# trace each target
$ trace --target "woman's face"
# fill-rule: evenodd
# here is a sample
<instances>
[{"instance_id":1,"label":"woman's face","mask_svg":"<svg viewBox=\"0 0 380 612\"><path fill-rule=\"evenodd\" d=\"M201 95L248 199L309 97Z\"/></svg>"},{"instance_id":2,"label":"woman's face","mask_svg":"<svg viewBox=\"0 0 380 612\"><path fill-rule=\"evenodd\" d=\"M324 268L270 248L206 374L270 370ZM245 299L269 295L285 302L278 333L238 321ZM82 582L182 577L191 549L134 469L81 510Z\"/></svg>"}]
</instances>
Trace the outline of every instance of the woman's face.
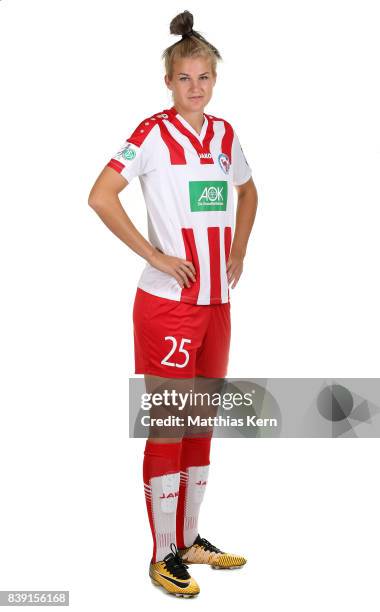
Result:
<instances>
[{"instance_id":1,"label":"woman's face","mask_svg":"<svg viewBox=\"0 0 380 612\"><path fill-rule=\"evenodd\" d=\"M211 59L202 57L194 58L183 58L174 62L172 79L171 82L165 74L165 82L167 86L173 93L173 103L184 111L191 112L203 112L203 108L207 105L212 96L212 91L215 84L216 80L211 71Z\"/></svg>"}]
</instances>

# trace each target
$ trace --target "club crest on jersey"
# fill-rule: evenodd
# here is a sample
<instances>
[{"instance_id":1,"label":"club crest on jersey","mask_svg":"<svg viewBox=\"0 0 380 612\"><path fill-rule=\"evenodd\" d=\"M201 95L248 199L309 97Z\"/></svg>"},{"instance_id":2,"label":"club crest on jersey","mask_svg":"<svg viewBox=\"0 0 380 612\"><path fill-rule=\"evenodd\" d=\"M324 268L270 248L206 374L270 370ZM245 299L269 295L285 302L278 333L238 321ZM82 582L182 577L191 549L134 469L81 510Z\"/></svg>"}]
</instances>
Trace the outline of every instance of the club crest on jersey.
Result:
<instances>
[{"instance_id":1,"label":"club crest on jersey","mask_svg":"<svg viewBox=\"0 0 380 612\"><path fill-rule=\"evenodd\" d=\"M230 166L230 160L228 155L224 153L220 153L218 157L218 161L221 168L225 174L228 174Z\"/></svg>"},{"instance_id":2,"label":"club crest on jersey","mask_svg":"<svg viewBox=\"0 0 380 612\"><path fill-rule=\"evenodd\" d=\"M136 151L132 148L133 144L129 143L125 147L118 152L115 157L119 159L122 157L123 159L130 160L134 159L136 155Z\"/></svg>"}]
</instances>

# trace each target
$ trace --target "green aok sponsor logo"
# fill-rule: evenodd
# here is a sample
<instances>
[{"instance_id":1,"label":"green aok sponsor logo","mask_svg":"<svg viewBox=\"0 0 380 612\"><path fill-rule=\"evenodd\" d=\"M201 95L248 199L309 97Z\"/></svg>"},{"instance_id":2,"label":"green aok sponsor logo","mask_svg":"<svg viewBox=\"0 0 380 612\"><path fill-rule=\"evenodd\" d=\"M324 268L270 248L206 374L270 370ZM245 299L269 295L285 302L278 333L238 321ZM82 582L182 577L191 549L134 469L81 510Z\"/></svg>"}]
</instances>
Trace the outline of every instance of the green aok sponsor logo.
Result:
<instances>
[{"instance_id":1,"label":"green aok sponsor logo","mask_svg":"<svg viewBox=\"0 0 380 612\"><path fill-rule=\"evenodd\" d=\"M228 192L228 185L227 181L190 181L189 185L190 203L191 211L216 211L218 210L225 211L227 206Z\"/></svg>"}]
</instances>

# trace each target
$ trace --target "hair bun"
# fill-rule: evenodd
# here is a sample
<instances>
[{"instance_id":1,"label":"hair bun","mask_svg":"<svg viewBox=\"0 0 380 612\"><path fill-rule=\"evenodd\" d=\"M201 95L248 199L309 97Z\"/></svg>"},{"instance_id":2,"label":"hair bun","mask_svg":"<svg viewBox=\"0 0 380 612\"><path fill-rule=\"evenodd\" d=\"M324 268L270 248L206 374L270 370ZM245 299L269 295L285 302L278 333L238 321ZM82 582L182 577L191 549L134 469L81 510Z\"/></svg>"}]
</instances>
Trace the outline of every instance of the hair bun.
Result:
<instances>
[{"instance_id":1,"label":"hair bun","mask_svg":"<svg viewBox=\"0 0 380 612\"><path fill-rule=\"evenodd\" d=\"M170 33L177 35L183 35L187 33L192 30L193 26L193 15L189 11L185 10L185 11L181 13L174 17L170 23Z\"/></svg>"}]
</instances>

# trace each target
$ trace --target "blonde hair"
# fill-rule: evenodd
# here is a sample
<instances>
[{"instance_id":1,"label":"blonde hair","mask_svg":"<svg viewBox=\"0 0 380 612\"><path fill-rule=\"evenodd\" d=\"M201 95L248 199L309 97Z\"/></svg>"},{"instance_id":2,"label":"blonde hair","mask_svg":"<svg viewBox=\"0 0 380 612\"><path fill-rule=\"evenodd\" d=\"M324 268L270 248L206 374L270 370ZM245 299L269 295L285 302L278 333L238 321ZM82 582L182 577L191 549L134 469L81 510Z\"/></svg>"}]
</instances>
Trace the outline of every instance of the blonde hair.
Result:
<instances>
[{"instance_id":1,"label":"blonde hair","mask_svg":"<svg viewBox=\"0 0 380 612\"><path fill-rule=\"evenodd\" d=\"M198 32L193 29L193 14L186 10L172 19L170 23L170 33L180 35L182 35L182 39L178 41L164 50L162 57L165 63L165 70L170 81L173 76L174 63L177 59L201 56L210 59L213 76L216 76L216 71L217 61L222 59L219 51Z\"/></svg>"}]
</instances>

